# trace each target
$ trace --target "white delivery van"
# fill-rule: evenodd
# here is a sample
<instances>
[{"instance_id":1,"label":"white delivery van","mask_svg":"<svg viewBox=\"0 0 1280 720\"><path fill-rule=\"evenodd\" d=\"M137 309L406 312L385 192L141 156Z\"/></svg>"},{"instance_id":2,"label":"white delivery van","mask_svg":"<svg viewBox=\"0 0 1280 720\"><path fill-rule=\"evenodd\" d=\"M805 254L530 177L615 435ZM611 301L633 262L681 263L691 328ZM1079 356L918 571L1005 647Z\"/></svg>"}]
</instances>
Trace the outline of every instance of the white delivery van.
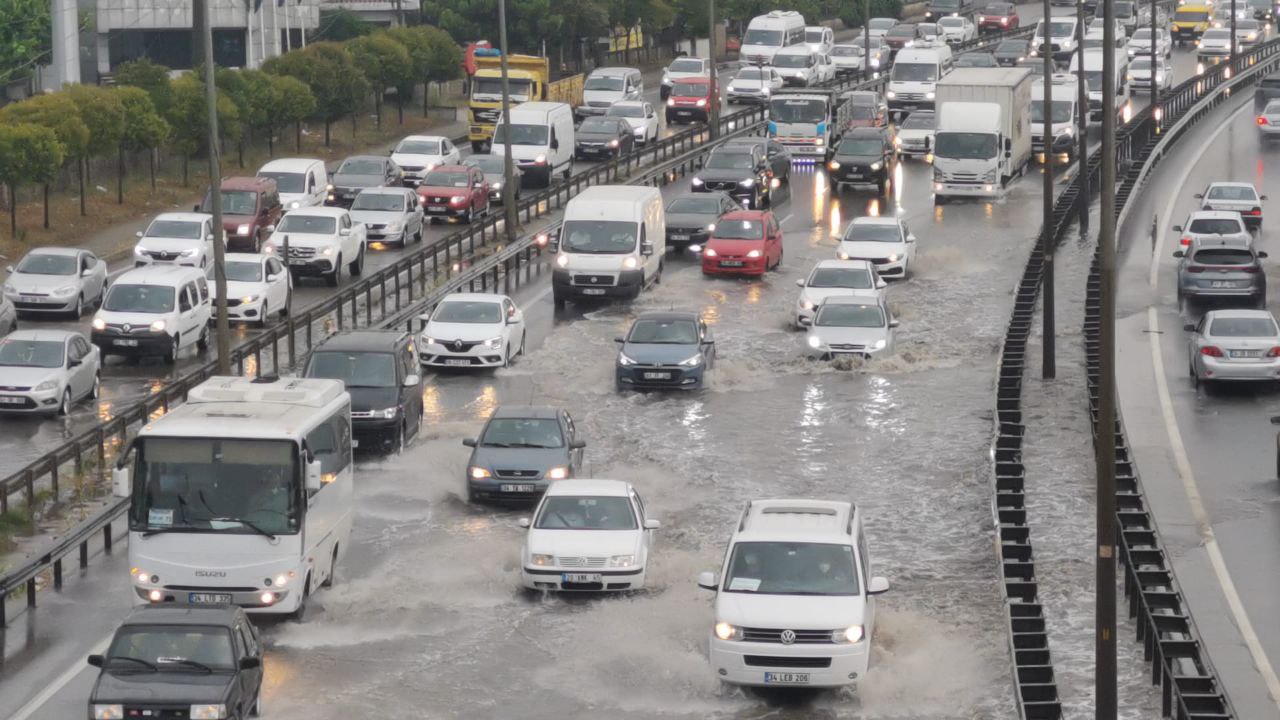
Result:
<instances>
[{"instance_id":1,"label":"white delivery van","mask_svg":"<svg viewBox=\"0 0 1280 720\"><path fill-rule=\"evenodd\" d=\"M158 355L171 364L182 349L195 345L203 352L209 344L209 322L212 316L212 301L204 270L191 267L159 264L123 272L110 286L102 305L92 320L92 341L99 349L104 360L108 355L142 356Z\"/></svg>"},{"instance_id":2,"label":"white delivery van","mask_svg":"<svg viewBox=\"0 0 1280 720\"><path fill-rule=\"evenodd\" d=\"M749 64L770 65L774 54L780 49L798 43L805 42L805 20L799 12L774 10L765 15L757 16L751 20L743 37L739 53L740 61Z\"/></svg>"},{"instance_id":3,"label":"white delivery van","mask_svg":"<svg viewBox=\"0 0 1280 720\"><path fill-rule=\"evenodd\" d=\"M1084 50L1084 69L1080 69L1080 54L1072 55L1069 72L1076 74L1083 72L1088 89L1090 117L1099 121L1102 116L1103 65L1105 48L1094 48ZM1132 112L1128 79L1129 57L1125 51L1118 49L1114 51L1114 73L1115 106L1118 124L1127 122Z\"/></svg>"},{"instance_id":4,"label":"white delivery van","mask_svg":"<svg viewBox=\"0 0 1280 720\"><path fill-rule=\"evenodd\" d=\"M1030 106L1032 81L1030 72L1024 68L961 68L939 83L937 90L938 113L933 152L935 198L958 195L998 197L1014 177L1022 174L1031 156Z\"/></svg>"},{"instance_id":5,"label":"white delivery van","mask_svg":"<svg viewBox=\"0 0 1280 720\"><path fill-rule=\"evenodd\" d=\"M566 206L563 222L553 249L557 254L553 275L553 295L557 307L572 298L612 297L636 298L645 287L659 281L663 269L666 244L665 210L661 193L657 188L642 186L601 185L588 188L577 195Z\"/></svg>"},{"instance_id":6,"label":"white delivery van","mask_svg":"<svg viewBox=\"0 0 1280 720\"><path fill-rule=\"evenodd\" d=\"M886 96L891 114L918 109L934 108L937 82L954 68L951 49L942 43L930 47L910 48L899 51L890 72Z\"/></svg>"},{"instance_id":7,"label":"white delivery van","mask_svg":"<svg viewBox=\"0 0 1280 720\"><path fill-rule=\"evenodd\" d=\"M281 203L285 212L302 207L313 207L323 205L327 194L328 178L326 167L322 160L310 158L284 158L270 161L259 169L256 177L275 179Z\"/></svg>"},{"instance_id":8,"label":"white delivery van","mask_svg":"<svg viewBox=\"0 0 1280 720\"><path fill-rule=\"evenodd\" d=\"M1083 112L1086 132L1089 124L1087 111L1077 106L1078 95L1077 76L1067 73L1057 73L1052 76L1052 96L1050 153L1074 159L1078 151L1077 122ZM1045 98L1045 87L1043 76L1033 79L1030 117L1033 154L1044 154L1043 129Z\"/></svg>"},{"instance_id":9,"label":"white delivery van","mask_svg":"<svg viewBox=\"0 0 1280 720\"><path fill-rule=\"evenodd\" d=\"M542 102L527 102L510 109L512 154L513 160L521 169L524 182L532 179L549 187L555 174L560 173L567 180L571 174L575 145L575 128L572 108L565 103ZM502 157L505 153L506 126L500 117L492 141L492 154Z\"/></svg>"}]
</instances>

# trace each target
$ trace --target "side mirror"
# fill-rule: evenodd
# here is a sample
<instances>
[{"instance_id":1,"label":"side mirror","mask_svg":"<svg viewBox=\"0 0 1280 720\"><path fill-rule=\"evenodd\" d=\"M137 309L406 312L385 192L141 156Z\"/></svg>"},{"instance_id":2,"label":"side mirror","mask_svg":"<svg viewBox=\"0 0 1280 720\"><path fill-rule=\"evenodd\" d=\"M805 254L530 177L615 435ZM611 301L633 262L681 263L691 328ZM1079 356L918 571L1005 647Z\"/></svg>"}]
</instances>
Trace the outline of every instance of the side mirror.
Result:
<instances>
[{"instance_id":1,"label":"side mirror","mask_svg":"<svg viewBox=\"0 0 1280 720\"><path fill-rule=\"evenodd\" d=\"M307 463L306 468L306 475L305 486L307 491L311 492L320 491L322 484L322 470L321 461L314 460Z\"/></svg>"},{"instance_id":2,"label":"side mirror","mask_svg":"<svg viewBox=\"0 0 1280 720\"><path fill-rule=\"evenodd\" d=\"M1201 193L1197 193L1193 195L1194 198L1199 199L1203 199L1204 195Z\"/></svg>"},{"instance_id":3,"label":"side mirror","mask_svg":"<svg viewBox=\"0 0 1280 720\"><path fill-rule=\"evenodd\" d=\"M261 667L262 663L260 658L256 657L245 657L240 659L239 664L239 669L244 670L253 670Z\"/></svg>"},{"instance_id":4,"label":"side mirror","mask_svg":"<svg viewBox=\"0 0 1280 720\"><path fill-rule=\"evenodd\" d=\"M1258 251L1256 254L1257 258L1262 259L1264 259L1268 257L1268 253L1264 251Z\"/></svg>"},{"instance_id":5,"label":"side mirror","mask_svg":"<svg viewBox=\"0 0 1280 720\"><path fill-rule=\"evenodd\" d=\"M640 254L643 256L650 256L654 254L654 247L653 243L648 241L643 241L640 246Z\"/></svg>"},{"instance_id":6,"label":"side mirror","mask_svg":"<svg viewBox=\"0 0 1280 720\"><path fill-rule=\"evenodd\" d=\"M84 278L91 277L93 273L93 269L86 269L81 272L80 276Z\"/></svg>"},{"instance_id":7,"label":"side mirror","mask_svg":"<svg viewBox=\"0 0 1280 720\"><path fill-rule=\"evenodd\" d=\"M799 287L805 287L805 279L799 277L796 281L796 285Z\"/></svg>"},{"instance_id":8,"label":"side mirror","mask_svg":"<svg viewBox=\"0 0 1280 720\"><path fill-rule=\"evenodd\" d=\"M6 272L11 274L15 272L15 268L11 265L6 267Z\"/></svg>"},{"instance_id":9,"label":"side mirror","mask_svg":"<svg viewBox=\"0 0 1280 720\"><path fill-rule=\"evenodd\" d=\"M1010 159L1011 157L1011 151L1006 150L1004 154L1005 159Z\"/></svg>"},{"instance_id":10,"label":"side mirror","mask_svg":"<svg viewBox=\"0 0 1280 720\"><path fill-rule=\"evenodd\" d=\"M112 491L114 496L118 498L128 498L131 494L131 487L130 470L127 468L117 467L112 470Z\"/></svg>"},{"instance_id":11,"label":"side mirror","mask_svg":"<svg viewBox=\"0 0 1280 720\"><path fill-rule=\"evenodd\" d=\"M91 666L101 668L105 663L105 659L103 655L99 654L92 654L87 657L87 663Z\"/></svg>"},{"instance_id":12,"label":"side mirror","mask_svg":"<svg viewBox=\"0 0 1280 720\"><path fill-rule=\"evenodd\" d=\"M68 359L67 364L67 368L73 368L81 366L84 362L82 360L74 359Z\"/></svg>"},{"instance_id":13,"label":"side mirror","mask_svg":"<svg viewBox=\"0 0 1280 720\"><path fill-rule=\"evenodd\" d=\"M522 517L517 520L517 525L522 528L528 529L531 525L530 518L526 517Z\"/></svg>"},{"instance_id":14,"label":"side mirror","mask_svg":"<svg viewBox=\"0 0 1280 720\"><path fill-rule=\"evenodd\" d=\"M136 231L135 233L135 237L140 239L144 236L142 231Z\"/></svg>"},{"instance_id":15,"label":"side mirror","mask_svg":"<svg viewBox=\"0 0 1280 720\"><path fill-rule=\"evenodd\" d=\"M277 272L276 274L269 274L266 276L266 280L269 284L277 281L283 276Z\"/></svg>"},{"instance_id":16,"label":"side mirror","mask_svg":"<svg viewBox=\"0 0 1280 720\"><path fill-rule=\"evenodd\" d=\"M200 212L200 206L199 204L195 204L194 206L193 204L193 212Z\"/></svg>"},{"instance_id":17,"label":"side mirror","mask_svg":"<svg viewBox=\"0 0 1280 720\"><path fill-rule=\"evenodd\" d=\"M464 446L475 448L477 444L477 440L474 438L466 438L461 441Z\"/></svg>"},{"instance_id":18,"label":"side mirror","mask_svg":"<svg viewBox=\"0 0 1280 720\"><path fill-rule=\"evenodd\" d=\"M206 240L209 241L213 241L214 239L214 233L210 233L206 235Z\"/></svg>"},{"instance_id":19,"label":"side mirror","mask_svg":"<svg viewBox=\"0 0 1280 720\"><path fill-rule=\"evenodd\" d=\"M1266 200L1269 198L1265 195L1261 195L1259 196L1260 200Z\"/></svg>"},{"instance_id":20,"label":"side mirror","mask_svg":"<svg viewBox=\"0 0 1280 720\"><path fill-rule=\"evenodd\" d=\"M351 228L341 228L339 231L340 236L351 236Z\"/></svg>"},{"instance_id":21,"label":"side mirror","mask_svg":"<svg viewBox=\"0 0 1280 720\"><path fill-rule=\"evenodd\" d=\"M406 376L403 383L404 387L414 387L420 384L421 380L421 376L417 374L411 374Z\"/></svg>"},{"instance_id":22,"label":"side mirror","mask_svg":"<svg viewBox=\"0 0 1280 720\"><path fill-rule=\"evenodd\" d=\"M625 343L625 338L622 336L617 336L614 340L615 343L621 344Z\"/></svg>"},{"instance_id":23,"label":"side mirror","mask_svg":"<svg viewBox=\"0 0 1280 720\"><path fill-rule=\"evenodd\" d=\"M649 530L654 530L658 529L662 526L659 521L655 519L646 519L644 522L644 529Z\"/></svg>"},{"instance_id":24,"label":"side mirror","mask_svg":"<svg viewBox=\"0 0 1280 720\"><path fill-rule=\"evenodd\" d=\"M718 588L716 573L709 571L705 571L699 574L697 582L699 588L712 591L716 591Z\"/></svg>"},{"instance_id":25,"label":"side mirror","mask_svg":"<svg viewBox=\"0 0 1280 720\"><path fill-rule=\"evenodd\" d=\"M916 241L916 237L912 234L908 234L906 238L906 242L908 243L912 243Z\"/></svg>"},{"instance_id":26,"label":"side mirror","mask_svg":"<svg viewBox=\"0 0 1280 720\"><path fill-rule=\"evenodd\" d=\"M581 449L586 447L587 443L583 440L574 440L569 444L570 449Z\"/></svg>"},{"instance_id":27,"label":"side mirror","mask_svg":"<svg viewBox=\"0 0 1280 720\"><path fill-rule=\"evenodd\" d=\"M1173 257L1177 258L1181 258L1185 257L1185 252L1181 250L1179 250L1172 253Z\"/></svg>"},{"instance_id":28,"label":"side mirror","mask_svg":"<svg viewBox=\"0 0 1280 720\"><path fill-rule=\"evenodd\" d=\"M267 225L263 228L268 234L273 233L274 233L276 229L276 225Z\"/></svg>"},{"instance_id":29,"label":"side mirror","mask_svg":"<svg viewBox=\"0 0 1280 720\"><path fill-rule=\"evenodd\" d=\"M560 146L559 140L557 138L553 138L550 143L549 147L553 150L558 150Z\"/></svg>"},{"instance_id":30,"label":"side mirror","mask_svg":"<svg viewBox=\"0 0 1280 720\"><path fill-rule=\"evenodd\" d=\"M1183 330L1187 332L1194 332L1196 328L1194 324L1183 324Z\"/></svg>"},{"instance_id":31,"label":"side mirror","mask_svg":"<svg viewBox=\"0 0 1280 720\"><path fill-rule=\"evenodd\" d=\"M884 289L887 285L887 281L877 278L876 289Z\"/></svg>"},{"instance_id":32,"label":"side mirror","mask_svg":"<svg viewBox=\"0 0 1280 720\"><path fill-rule=\"evenodd\" d=\"M882 594L888 591L890 587L887 579L880 576L872 577L868 585L867 594L870 595L877 595Z\"/></svg>"},{"instance_id":33,"label":"side mirror","mask_svg":"<svg viewBox=\"0 0 1280 720\"><path fill-rule=\"evenodd\" d=\"M891 319L888 324L888 327L893 328L898 328L901 322L897 319Z\"/></svg>"}]
</instances>

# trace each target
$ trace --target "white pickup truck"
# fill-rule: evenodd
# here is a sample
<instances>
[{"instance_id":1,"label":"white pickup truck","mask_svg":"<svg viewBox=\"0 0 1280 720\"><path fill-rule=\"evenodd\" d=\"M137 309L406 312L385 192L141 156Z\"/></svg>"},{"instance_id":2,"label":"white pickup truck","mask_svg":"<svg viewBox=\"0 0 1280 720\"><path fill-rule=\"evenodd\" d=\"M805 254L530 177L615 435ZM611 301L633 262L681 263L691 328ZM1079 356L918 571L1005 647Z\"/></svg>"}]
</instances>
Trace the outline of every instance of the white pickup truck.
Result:
<instances>
[{"instance_id":1,"label":"white pickup truck","mask_svg":"<svg viewBox=\"0 0 1280 720\"><path fill-rule=\"evenodd\" d=\"M367 231L364 224L353 220L349 211L340 207L307 207L292 211L282 218L279 225L269 229L272 233L268 242L263 248L264 252L282 257L295 278L307 276L323 277L330 286L338 286L344 264L352 276L362 275L367 245ZM284 258L286 239L288 246L288 256Z\"/></svg>"}]
</instances>

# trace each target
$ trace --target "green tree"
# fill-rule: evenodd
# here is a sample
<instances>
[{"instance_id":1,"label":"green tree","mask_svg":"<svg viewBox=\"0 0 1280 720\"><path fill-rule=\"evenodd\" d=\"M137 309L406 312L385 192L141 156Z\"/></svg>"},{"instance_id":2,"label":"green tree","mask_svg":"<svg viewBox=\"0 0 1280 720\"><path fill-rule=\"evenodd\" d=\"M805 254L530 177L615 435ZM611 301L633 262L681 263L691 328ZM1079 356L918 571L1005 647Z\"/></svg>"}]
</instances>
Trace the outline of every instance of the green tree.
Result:
<instances>
[{"instance_id":1,"label":"green tree","mask_svg":"<svg viewBox=\"0 0 1280 720\"><path fill-rule=\"evenodd\" d=\"M440 28L432 26L423 26L419 29L428 44L429 48L425 79L426 83L438 83L447 82L462 77L464 72L462 66L464 56L461 48L449 33ZM423 108L425 118L429 105L429 91L424 85Z\"/></svg>"},{"instance_id":2,"label":"green tree","mask_svg":"<svg viewBox=\"0 0 1280 720\"><path fill-rule=\"evenodd\" d=\"M266 127L268 106L273 101L269 78L259 70L236 70L225 68L218 68L215 74L215 82L220 91L225 93L235 104L238 110L239 130L237 141L238 166L244 168L244 152L246 140L251 136L252 130ZM202 68L197 68L196 73L203 76Z\"/></svg>"},{"instance_id":3,"label":"green tree","mask_svg":"<svg viewBox=\"0 0 1280 720\"><path fill-rule=\"evenodd\" d=\"M377 27L367 22L354 12L344 8L332 10L323 10L320 17L319 28L317 34L319 39L323 41L346 41L372 33Z\"/></svg>"},{"instance_id":4,"label":"green tree","mask_svg":"<svg viewBox=\"0 0 1280 720\"><path fill-rule=\"evenodd\" d=\"M47 63L51 53L52 24L50 10L50 3L45 0L3 0L0 4L0 84L6 84L30 77L37 65Z\"/></svg>"},{"instance_id":5,"label":"green tree","mask_svg":"<svg viewBox=\"0 0 1280 720\"><path fill-rule=\"evenodd\" d=\"M267 130L269 153L274 157L274 134L276 130L291 124L295 126L295 151L301 152L301 122L316 112L316 100L309 87L299 80L291 76L263 74L269 80L272 100L267 109Z\"/></svg>"},{"instance_id":6,"label":"green tree","mask_svg":"<svg viewBox=\"0 0 1280 720\"><path fill-rule=\"evenodd\" d=\"M325 145L330 145L330 130L332 122L356 111L369 92L369 84L350 54L342 45L332 42L312 43L305 48L268 59L262 66L263 71L274 74L295 77L309 87L315 99L316 108L312 117L325 123Z\"/></svg>"},{"instance_id":7,"label":"green tree","mask_svg":"<svg viewBox=\"0 0 1280 720\"><path fill-rule=\"evenodd\" d=\"M167 114L171 96L171 83L168 68L144 58L136 60L123 63L117 67L113 75L114 82L118 85L138 87L146 91L150 97L156 111L162 115Z\"/></svg>"},{"instance_id":8,"label":"green tree","mask_svg":"<svg viewBox=\"0 0 1280 720\"><path fill-rule=\"evenodd\" d=\"M173 130L173 147L183 156L183 187L189 184L189 159L218 139L209 139L205 83L194 73L188 73L172 83L172 99L167 118ZM237 106L225 92L218 90L216 97L216 110L219 132L235 139L239 137L239 112Z\"/></svg>"},{"instance_id":9,"label":"green tree","mask_svg":"<svg viewBox=\"0 0 1280 720\"><path fill-rule=\"evenodd\" d=\"M79 109L67 93L60 92L36 96L24 101L12 104L0 110L0 124L30 123L42 126L52 131L63 149L63 161L85 157L90 141L90 130L81 118ZM51 177L43 181L44 227L50 228L49 197L49 184L55 178Z\"/></svg>"},{"instance_id":10,"label":"green tree","mask_svg":"<svg viewBox=\"0 0 1280 720\"><path fill-rule=\"evenodd\" d=\"M46 127L29 123L0 123L0 183L7 185L11 197L10 208L11 232L16 237L17 229L16 210L18 202L17 195L18 187L25 182L47 185L54 180L65 159L65 150L54 131Z\"/></svg>"},{"instance_id":11,"label":"green tree","mask_svg":"<svg viewBox=\"0 0 1280 720\"><path fill-rule=\"evenodd\" d=\"M122 106L127 119L119 145L117 195L118 203L123 203L123 197L125 170L125 153L148 151L151 182L153 191L155 187L155 150L167 140L171 131L170 126L157 111L151 98L143 88L123 86L117 86L114 91Z\"/></svg>"},{"instance_id":12,"label":"green tree","mask_svg":"<svg viewBox=\"0 0 1280 720\"><path fill-rule=\"evenodd\" d=\"M407 48L387 33L375 33L356 38L346 43L346 47L372 87L375 104L375 113L379 129L381 125L383 98L387 87L399 88L412 81L413 64ZM403 114L401 109L400 119L403 123Z\"/></svg>"},{"instance_id":13,"label":"green tree","mask_svg":"<svg viewBox=\"0 0 1280 720\"><path fill-rule=\"evenodd\" d=\"M77 161L80 196L80 215L86 215L86 183L88 179L90 158L118 154L126 120L124 108L117 94L107 88L95 85L74 84L66 86L64 90L76 105L83 121L89 129L89 139L85 154Z\"/></svg>"}]
</instances>

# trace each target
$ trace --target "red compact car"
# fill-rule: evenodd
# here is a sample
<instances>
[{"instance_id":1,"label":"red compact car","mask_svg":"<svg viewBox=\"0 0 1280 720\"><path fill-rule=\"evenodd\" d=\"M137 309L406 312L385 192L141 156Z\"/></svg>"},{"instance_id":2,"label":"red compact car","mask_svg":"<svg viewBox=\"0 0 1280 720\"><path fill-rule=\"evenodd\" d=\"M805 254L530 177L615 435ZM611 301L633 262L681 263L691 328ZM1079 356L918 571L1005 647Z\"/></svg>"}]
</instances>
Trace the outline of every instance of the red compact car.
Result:
<instances>
[{"instance_id":1,"label":"red compact car","mask_svg":"<svg viewBox=\"0 0 1280 720\"><path fill-rule=\"evenodd\" d=\"M704 275L748 275L761 276L766 272L779 266L783 257L782 231L772 211L754 210L736 210L724 215L717 221L710 237L703 245L702 258L702 270Z\"/></svg>"},{"instance_id":2,"label":"red compact car","mask_svg":"<svg viewBox=\"0 0 1280 720\"><path fill-rule=\"evenodd\" d=\"M433 169L426 174L416 189L425 214L433 222L438 218L456 218L468 223L475 217L487 213L489 209L489 189L482 170L478 167L457 165L443 165Z\"/></svg>"},{"instance_id":3,"label":"red compact car","mask_svg":"<svg viewBox=\"0 0 1280 720\"><path fill-rule=\"evenodd\" d=\"M1010 2L992 2L981 8L977 14L977 23L979 32L1012 30L1020 27L1020 20L1016 5Z\"/></svg>"},{"instance_id":4,"label":"red compact car","mask_svg":"<svg viewBox=\"0 0 1280 720\"><path fill-rule=\"evenodd\" d=\"M666 103L666 120L668 124L675 122L687 123L695 120L708 121L710 109L710 79L698 77L679 78L674 83ZM716 102L719 98L718 87Z\"/></svg>"}]
</instances>

